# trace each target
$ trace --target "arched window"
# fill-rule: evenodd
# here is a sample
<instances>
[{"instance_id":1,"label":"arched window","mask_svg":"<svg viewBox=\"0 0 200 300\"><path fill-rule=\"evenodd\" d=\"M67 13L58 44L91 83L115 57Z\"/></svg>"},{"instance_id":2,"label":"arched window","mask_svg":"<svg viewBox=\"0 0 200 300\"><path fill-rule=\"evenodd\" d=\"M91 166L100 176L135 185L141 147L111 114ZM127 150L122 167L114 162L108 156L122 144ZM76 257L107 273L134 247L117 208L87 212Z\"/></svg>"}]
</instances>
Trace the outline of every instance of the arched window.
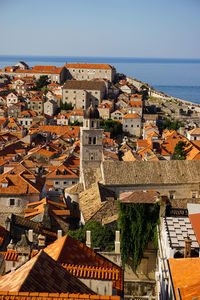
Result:
<instances>
[{"instance_id":1,"label":"arched window","mask_svg":"<svg viewBox=\"0 0 200 300\"><path fill-rule=\"evenodd\" d=\"M91 122L91 127L94 127L94 121Z\"/></svg>"},{"instance_id":2,"label":"arched window","mask_svg":"<svg viewBox=\"0 0 200 300\"><path fill-rule=\"evenodd\" d=\"M96 137L93 137L93 144L96 144Z\"/></svg>"},{"instance_id":3,"label":"arched window","mask_svg":"<svg viewBox=\"0 0 200 300\"><path fill-rule=\"evenodd\" d=\"M89 137L89 144L92 144L92 137Z\"/></svg>"}]
</instances>

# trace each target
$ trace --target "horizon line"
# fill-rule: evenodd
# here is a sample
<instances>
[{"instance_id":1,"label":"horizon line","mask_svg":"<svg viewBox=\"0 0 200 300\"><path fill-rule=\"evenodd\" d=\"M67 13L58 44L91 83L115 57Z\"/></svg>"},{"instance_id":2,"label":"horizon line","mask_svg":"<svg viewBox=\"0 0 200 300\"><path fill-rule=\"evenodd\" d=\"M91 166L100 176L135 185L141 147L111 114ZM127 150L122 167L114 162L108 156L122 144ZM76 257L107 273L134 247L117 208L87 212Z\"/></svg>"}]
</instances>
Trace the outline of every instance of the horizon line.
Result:
<instances>
[{"instance_id":1,"label":"horizon line","mask_svg":"<svg viewBox=\"0 0 200 300\"><path fill-rule=\"evenodd\" d=\"M134 57L128 56L82 56L64 55L51 55L27 54L0 54L0 57L21 57L19 56L28 57L53 57L58 58L58 57L62 58L66 57L71 58L95 58L118 59L148 59L165 60L200 60L200 56L199 58L178 57L179 58L175 57L138 57L132 56Z\"/></svg>"}]
</instances>

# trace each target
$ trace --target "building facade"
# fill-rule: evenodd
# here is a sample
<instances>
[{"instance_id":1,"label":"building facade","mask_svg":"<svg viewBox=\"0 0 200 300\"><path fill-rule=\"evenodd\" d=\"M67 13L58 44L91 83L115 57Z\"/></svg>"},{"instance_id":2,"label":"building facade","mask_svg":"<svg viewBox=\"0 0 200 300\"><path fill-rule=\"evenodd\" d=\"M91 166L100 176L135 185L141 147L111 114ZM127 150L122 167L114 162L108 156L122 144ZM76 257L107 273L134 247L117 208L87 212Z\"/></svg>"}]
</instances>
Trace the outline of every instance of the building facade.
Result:
<instances>
[{"instance_id":1,"label":"building facade","mask_svg":"<svg viewBox=\"0 0 200 300\"><path fill-rule=\"evenodd\" d=\"M66 64L65 67L66 68L68 72L67 76L69 79L84 80L89 80L97 78L102 79L106 79L112 82L114 80L116 73L116 71L114 67L107 64L88 64L84 63L82 64Z\"/></svg>"}]
</instances>

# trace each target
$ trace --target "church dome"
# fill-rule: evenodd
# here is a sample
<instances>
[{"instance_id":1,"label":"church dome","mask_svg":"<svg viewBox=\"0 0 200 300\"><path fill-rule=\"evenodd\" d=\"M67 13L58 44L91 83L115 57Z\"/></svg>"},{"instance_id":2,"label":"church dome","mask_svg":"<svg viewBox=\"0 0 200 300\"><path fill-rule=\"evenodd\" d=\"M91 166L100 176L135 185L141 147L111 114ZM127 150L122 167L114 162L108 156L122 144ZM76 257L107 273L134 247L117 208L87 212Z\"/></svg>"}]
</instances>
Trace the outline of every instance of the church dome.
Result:
<instances>
[{"instance_id":1,"label":"church dome","mask_svg":"<svg viewBox=\"0 0 200 300\"><path fill-rule=\"evenodd\" d=\"M87 108L86 112L85 110L84 118L87 119L99 119L99 113L98 109L93 107L92 104Z\"/></svg>"}]
</instances>

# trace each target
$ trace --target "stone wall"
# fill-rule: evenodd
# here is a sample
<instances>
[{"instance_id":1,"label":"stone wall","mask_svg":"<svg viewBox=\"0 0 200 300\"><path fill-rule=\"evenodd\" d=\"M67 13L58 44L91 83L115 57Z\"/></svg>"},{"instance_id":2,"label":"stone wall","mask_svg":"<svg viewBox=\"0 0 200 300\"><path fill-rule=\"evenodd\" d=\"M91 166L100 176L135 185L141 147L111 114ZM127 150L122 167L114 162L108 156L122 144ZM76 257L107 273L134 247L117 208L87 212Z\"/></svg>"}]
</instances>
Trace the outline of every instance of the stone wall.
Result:
<instances>
[{"instance_id":1,"label":"stone wall","mask_svg":"<svg viewBox=\"0 0 200 300\"><path fill-rule=\"evenodd\" d=\"M0 206L0 225L4 227L6 227L6 223L5 222L8 216L9 217L12 213L14 214L22 216L24 215L24 208L22 207L6 207Z\"/></svg>"}]
</instances>

